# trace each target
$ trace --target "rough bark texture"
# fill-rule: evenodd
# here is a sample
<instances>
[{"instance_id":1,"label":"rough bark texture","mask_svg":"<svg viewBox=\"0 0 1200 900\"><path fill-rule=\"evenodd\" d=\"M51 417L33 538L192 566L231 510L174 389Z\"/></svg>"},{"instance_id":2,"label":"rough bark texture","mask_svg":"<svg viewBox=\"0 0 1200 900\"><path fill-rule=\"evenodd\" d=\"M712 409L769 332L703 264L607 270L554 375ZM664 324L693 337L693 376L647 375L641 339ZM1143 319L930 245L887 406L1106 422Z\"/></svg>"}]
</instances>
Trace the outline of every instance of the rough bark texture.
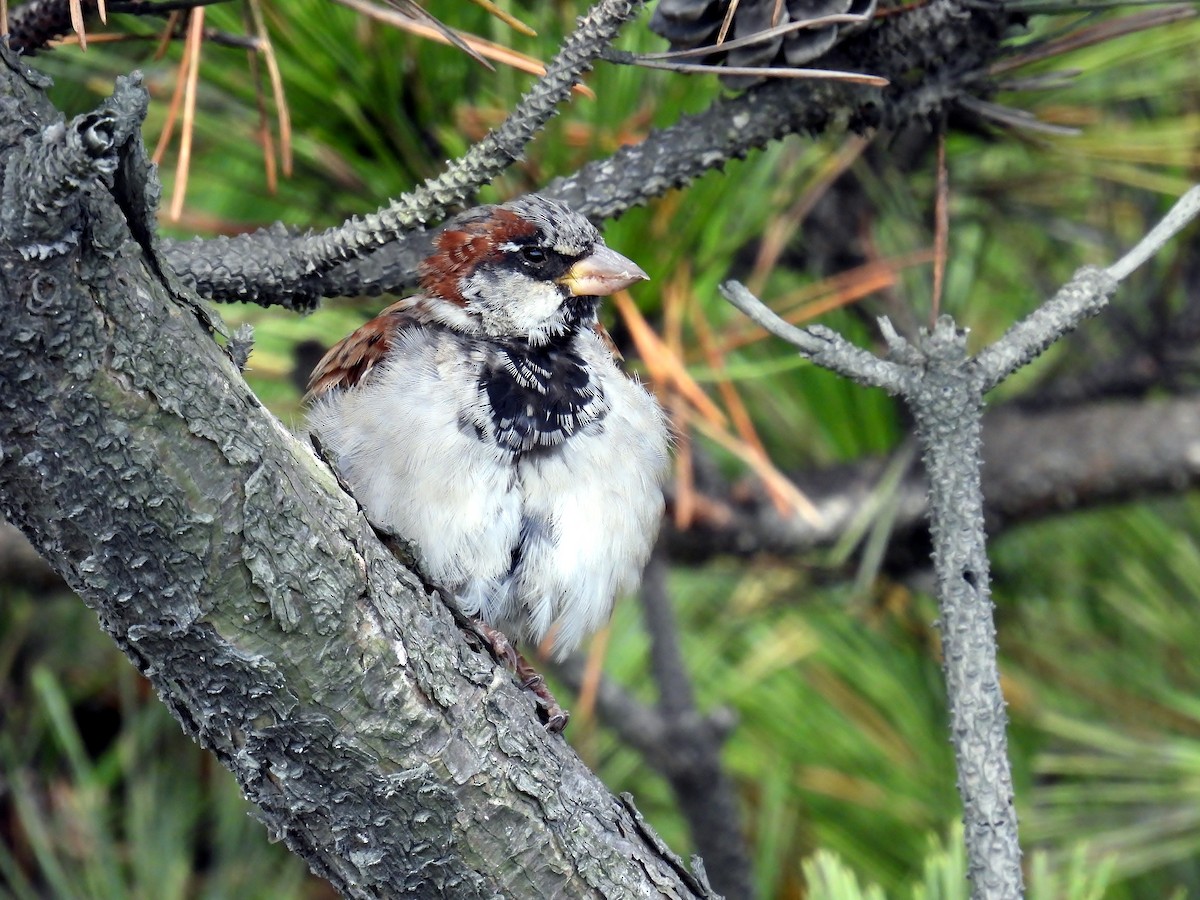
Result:
<instances>
[{"instance_id":1,"label":"rough bark texture","mask_svg":"<svg viewBox=\"0 0 1200 900\"><path fill-rule=\"evenodd\" d=\"M1002 407L985 412L982 425L984 516L991 537L1015 526L1049 516L1157 495L1173 495L1200 485L1200 401L1192 396L1132 401L1110 400L1045 409ZM821 517L816 521L781 515L759 483L749 479L731 486L712 472L699 484L707 502L687 530L667 529L664 542L673 559L697 562L724 555L795 554L830 546L840 539L887 482L891 458L875 457L836 466L789 473L792 481L811 500ZM913 463L893 487L889 569L897 575L928 567L928 477L922 465Z\"/></svg>"},{"instance_id":2,"label":"rough bark texture","mask_svg":"<svg viewBox=\"0 0 1200 900\"><path fill-rule=\"evenodd\" d=\"M544 186L540 192L564 201L594 220L615 216L789 134L821 133L835 126L863 131L945 119L967 98L990 95L994 89L985 67L999 54L1003 37L1014 21L1002 4L985 0L931 0L877 21L870 29L845 41L821 64L887 77L892 84L883 90L823 81L780 80L716 102L700 113L680 120ZM397 236L394 212L386 208L361 220L370 227L341 226L320 237L302 238L279 226L232 238L218 238L166 245L164 251L175 269L204 296L220 301L244 300L307 310L322 296L373 294L412 287L416 265L429 246L430 236L417 230ZM460 200L499 170L464 166L465 159L453 165L462 175L451 180ZM510 136L498 158L505 165L520 152ZM600 53L608 38L592 36L587 53ZM626 5L610 0L610 15L627 19ZM404 222L431 221L436 205ZM580 54L560 53L551 68ZM471 185L466 170L483 172ZM444 205L453 199L448 192L437 201Z\"/></svg>"},{"instance_id":3,"label":"rough bark texture","mask_svg":"<svg viewBox=\"0 0 1200 900\"><path fill-rule=\"evenodd\" d=\"M321 461L260 405L215 339L208 316L157 264L151 222L158 191L137 136L146 97L135 79L124 80L103 110L65 124L44 98L42 80L4 51L0 68L0 511L18 526L97 613L100 622L153 684L184 727L233 771L266 825L347 896L544 897L691 897L705 892L623 801L612 796L559 738L545 733L510 676L467 645L443 602L383 549L367 522Z\"/></svg>"},{"instance_id":4,"label":"rough bark texture","mask_svg":"<svg viewBox=\"0 0 1200 900\"><path fill-rule=\"evenodd\" d=\"M967 356L965 334L958 331L951 320L945 316L919 343L921 370L903 395L913 413L930 483L929 514L934 550L934 563L952 742L955 750L958 788L963 801L968 876L973 900L1012 900L1024 896L1011 766L1007 748L1005 703L1000 684L988 558L986 551L980 471L983 392Z\"/></svg>"}]
</instances>

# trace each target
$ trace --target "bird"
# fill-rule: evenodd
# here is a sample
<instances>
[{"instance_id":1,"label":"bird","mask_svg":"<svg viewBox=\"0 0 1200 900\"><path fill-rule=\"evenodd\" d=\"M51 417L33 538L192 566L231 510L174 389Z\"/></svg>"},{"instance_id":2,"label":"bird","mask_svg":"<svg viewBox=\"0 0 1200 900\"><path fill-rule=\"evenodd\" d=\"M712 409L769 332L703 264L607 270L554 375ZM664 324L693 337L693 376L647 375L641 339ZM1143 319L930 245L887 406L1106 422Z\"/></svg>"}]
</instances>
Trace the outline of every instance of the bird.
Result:
<instances>
[{"instance_id":1,"label":"bird","mask_svg":"<svg viewBox=\"0 0 1200 900\"><path fill-rule=\"evenodd\" d=\"M616 597L636 589L662 520L670 441L667 419L653 395L622 369L619 353L597 316L601 298L649 278L634 262L608 248L590 220L555 200L533 193L503 204L480 206L451 220L435 239L433 253L418 266L420 291L391 305L329 350L309 376L308 428L375 528L416 545L425 575L454 594L461 611L495 630L537 647L549 637L555 657L562 658L607 621Z\"/></svg>"}]
</instances>

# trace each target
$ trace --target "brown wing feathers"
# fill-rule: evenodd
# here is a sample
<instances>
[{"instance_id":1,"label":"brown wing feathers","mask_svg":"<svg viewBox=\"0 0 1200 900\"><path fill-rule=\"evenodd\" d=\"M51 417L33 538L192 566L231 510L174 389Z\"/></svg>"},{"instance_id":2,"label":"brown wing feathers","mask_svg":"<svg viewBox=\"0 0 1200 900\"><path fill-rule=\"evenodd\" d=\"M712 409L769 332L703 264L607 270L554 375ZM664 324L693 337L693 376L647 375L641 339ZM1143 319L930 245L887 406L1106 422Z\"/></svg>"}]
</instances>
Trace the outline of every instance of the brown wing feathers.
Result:
<instances>
[{"instance_id":1,"label":"brown wing feathers","mask_svg":"<svg viewBox=\"0 0 1200 900\"><path fill-rule=\"evenodd\" d=\"M351 388L360 382L391 347L399 330L416 324L417 320L407 308L409 301L401 301L390 306L331 348L316 366L310 376L305 403L331 390Z\"/></svg>"}]
</instances>

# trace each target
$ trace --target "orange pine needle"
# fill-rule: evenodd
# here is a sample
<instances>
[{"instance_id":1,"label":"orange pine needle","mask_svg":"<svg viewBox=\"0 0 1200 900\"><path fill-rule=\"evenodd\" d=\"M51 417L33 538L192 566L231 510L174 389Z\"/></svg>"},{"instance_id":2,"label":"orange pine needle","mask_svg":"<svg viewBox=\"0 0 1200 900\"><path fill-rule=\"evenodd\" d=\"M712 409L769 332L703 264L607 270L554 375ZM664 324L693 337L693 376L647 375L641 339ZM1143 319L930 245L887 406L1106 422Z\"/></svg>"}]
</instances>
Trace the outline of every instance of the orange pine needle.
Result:
<instances>
[{"instance_id":1,"label":"orange pine needle","mask_svg":"<svg viewBox=\"0 0 1200 900\"><path fill-rule=\"evenodd\" d=\"M669 410L671 421L680 425L675 428L675 438L676 460L674 472L674 486L673 519L675 526L681 530L689 529L695 519L698 504L695 483L690 431L682 425L684 421L683 399L673 393L669 400Z\"/></svg>"},{"instance_id":2,"label":"orange pine needle","mask_svg":"<svg viewBox=\"0 0 1200 900\"><path fill-rule=\"evenodd\" d=\"M185 42L183 51L177 71L175 85L160 135L152 155L152 161L160 166L170 141L182 107L187 72L189 67L190 51L190 43ZM160 49L165 52L177 23L178 12L173 12L167 24L167 29Z\"/></svg>"},{"instance_id":3,"label":"orange pine needle","mask_svg":"<svg viewBox=\"0 0 1200 900\"><path fill-rule=\"evenodd\" d=\"M693 293L690 266L683 261L675 270L669 280L664 286L660 294L663 310L663 340L670 352L680 359L684 358L683 341L683 330L684 316L690 297Z\"/></svg>"},{"instance_id":4,"label":"orange pine needle","mask_svg":"<svg viewBox=\"0 0 1200 900\"><path fill-rule=\"evenodd\" d=\"M680 358L670 351L646 321L626 291L621 291L613 296L614 304L622 317L639 352L652 378L658 385L675 389L706 419L721 427L727 423L727 417L704 392L687 371Z\"/></svg>"},{"instance_id":5,"label":"orange pine needle","mask_svg":"<svg viewBox=\"0 0 1200 900\"><path fill-rule=\"evenodd\" d=\"M190 169L190 160L194 129L195 107L205 8L198 7L191 10L187 36L188 56L188 69L185 86L180 149L169 215L172 220L177 221L182 212Z\"/></svg>"},{"instance_id":6,"label":"orange pine needle","mask_svg":"<svg viewBox=\"0 0 1200 900\"><path fill-rule=\"evenodd\" d=\"M814 504L785 476L768 460L764 459L747 444L709 422L692 411L687 411L686 417L691 425L707 437L743 461L763 482L770 489L788 500L789 507L814 526L823 525L823 518Z\"/></svg>"},{"instance_id":7,"label":"orange pine needle","mask_svg":"<svg viewBox=\"0 0 1200 900\"><path fill-rule=\"evenodd\" d=\"M594 720L596 702L611 632L611 624L606 624L593 638L588 652L575 710L586 723Z\"/></svg>"},{"instance_id":8,"label":"orange pine needle","mask_svg":"<svg viewBox=\"0 0 1200 900\"><path fill-rule=\"evenodd\" d=\"M152 58L157 61L163 58L166 54L179 23L182 13L178 10L171 12L168 16L164 30Z\"/></svg>"},{"instance_id":9,"label":"orange pine needle","mask_svg":"<svg viewBox=\"0 0 1200 900\"><path fill-rule=\"evenodd\" d=\"M763 461L769 463L769 457L757 433L745 404L727 374L723 355L716 346L710 326L701 309L696 306L693 325L706 361L716 376L718 390L738 434L747 447ZM772 482L764 481L771 501L781 515L787 515L793 507L789 497L774 489Z\"/></svg>"},{"instance_id":10,"label":"orange pine needle","mask_svg":"<svg viewBox=\"0 0 1200 900\"><path fill-rule=\"evenodd\" d=\"M117 33L99 32L90 34L87 38L89 44L126 42L143 39L136 35ZM65 35L59 39L49 42L49 46L54 48L81 44L78 35Z\"/></svg>"}]
</instances>

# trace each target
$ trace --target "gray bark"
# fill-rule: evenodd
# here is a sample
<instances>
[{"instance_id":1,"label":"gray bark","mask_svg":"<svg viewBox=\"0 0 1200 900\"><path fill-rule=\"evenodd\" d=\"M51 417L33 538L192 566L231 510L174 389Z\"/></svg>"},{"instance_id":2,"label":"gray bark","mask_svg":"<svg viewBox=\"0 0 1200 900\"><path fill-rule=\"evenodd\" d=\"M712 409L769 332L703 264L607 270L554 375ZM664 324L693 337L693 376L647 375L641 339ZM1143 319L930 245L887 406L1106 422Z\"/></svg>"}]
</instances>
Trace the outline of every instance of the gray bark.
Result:
<instances>
[{"instance_id":1,"label":"gray bark","mask_svg":"<svg viewBox=\"0 0 1200 900\"><path fill-rule=\"evenodd\" d=\"M941 120L973 96L989 96L995 90L986 67L998 55L1011 18L1002 4L988 0L934 0L884 19L835 48L821 64L886 77L891 85L883 90L834 82L779 80L738 95L719 99L702 112L650 132L643 141L622 148L542 187L541 193L560 199L594 220L615 216L787 135L848 128L859 133ZM219 301L244 301L306 310L320 297L401 291L413 285L417 262L428 252L430 234L416 230L398 234L400 227L434 219L451 204L460 202L516 157L528 136L528 120L538 121L547 97L561 96L564 74L581 72L606 49L618 25L640 4L603 0L580 24L572 44L557 55L544 78L496 133L503 138L457 162L422 190L415 204L390 204L376 213L318 235L301 238L279 227L231 238L221 237L167 245L163 250L173 267L204 296Z\"/></svg>"},{"instance_id":2,"label":"gray bark","mask_svg":"<svg viewBox=\"0 0 1200 900\"><path fill-rule=\"evenodd\" d=\"M1135 248L1105 270L1084 267L1053 297L974 357L967 356L965 336L946 315L911 344L884 318L879 324L889 347L889 360L879 359L823 327L798 328L782 320L735 281L722 286L726 298L764 328L795 346L802 355L859 383L883 388L903 399L912 412L929 479L929 513L944 668L959 792L963 801L967 870L972 900L1017 900L1024 892L1011 768L1007 750L1005 702L1000 687L981 487L983 395L1106 305L1120 282L1200 213L1200 187L1193 187Z\"/></svg>"},{"instance_id":3,"label":"gray bark","mask_svg":"<svg viewBox=\"0 0 1200 900\"><path fill-rule=\"evenodd\" d=\"M65 124L43 96L44 81L0 50L0 508L96 612L101 624L154 685L183 727L231 769L267 827L348 897L693 897L706 893L623 800L613 797L558 736L547 735L510 676L467 644L442 600L384 550L364 518L321 460L259 404L214 336L214 323L159 263L151 223L158 190L138 137L146 97L136 79L124 79L103 109Z\"/></svg>"}]
</instances>

